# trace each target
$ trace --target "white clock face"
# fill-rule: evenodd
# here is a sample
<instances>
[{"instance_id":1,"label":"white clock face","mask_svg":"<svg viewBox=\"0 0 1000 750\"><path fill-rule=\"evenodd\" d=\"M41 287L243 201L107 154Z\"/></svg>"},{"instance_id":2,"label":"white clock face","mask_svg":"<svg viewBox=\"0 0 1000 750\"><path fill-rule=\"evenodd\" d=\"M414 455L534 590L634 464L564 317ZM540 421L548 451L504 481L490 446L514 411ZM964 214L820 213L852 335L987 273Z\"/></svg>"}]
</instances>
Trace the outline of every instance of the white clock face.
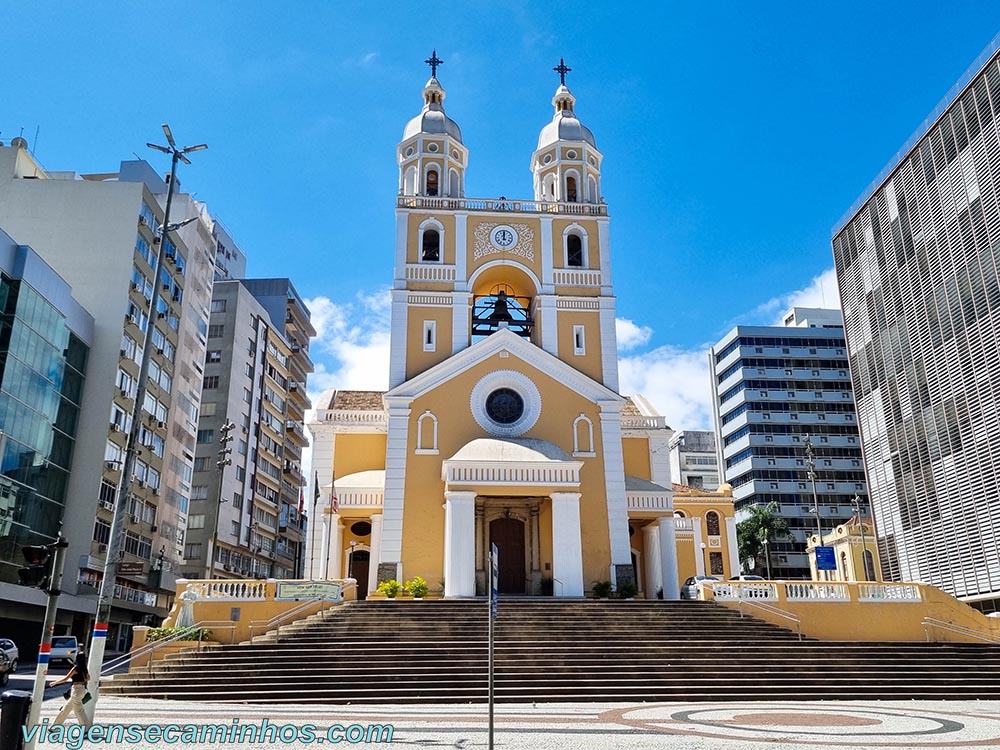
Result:
<instances>
[{"instance_id":1,"label":"white clock face","mask_svg":"<svg viewBox=\"0 0 1000 750\"><path fill-rule=\"evenodd\" d=\"M505 225L501 225L496 227L491 231L490 238L491 243L496 247L502 249L509 249L516 245L518 238L516 231L512 227Z\"/></svg>"}]
</instances>

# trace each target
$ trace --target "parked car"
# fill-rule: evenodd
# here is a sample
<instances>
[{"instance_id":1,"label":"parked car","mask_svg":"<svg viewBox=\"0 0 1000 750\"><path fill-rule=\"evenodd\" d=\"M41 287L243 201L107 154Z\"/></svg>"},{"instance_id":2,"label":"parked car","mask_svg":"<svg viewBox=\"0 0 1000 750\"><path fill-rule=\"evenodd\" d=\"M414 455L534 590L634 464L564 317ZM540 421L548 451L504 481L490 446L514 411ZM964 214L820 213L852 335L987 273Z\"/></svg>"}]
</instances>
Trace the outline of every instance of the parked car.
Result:
<instances>
[{"instance_id":1,"label":"parked car","mask_svg":"<svg viewBox=\"0 0 1000 750\"><path fill-rule=\"evenodd\" d=\"M680 598L694 600L701 598L700 594L703 584L707 582L717 582L721 580L717 577L700 575L687 578L682 585L680 592Z\"/></svg>"},{"instance_id":2,"label":"parked car","mask_svg":"<svg viewBox=\"0 0 1000 750\"><path fill-rule=\"evenodd\" d=\"M71 666L75 661L79 650L79 646L75 636L54 636L51 641L50 662L62 661Z\"/></svg>"},{"instance_id":3,"label":"parked car","mask_svg":"<svg viewBox=\"0 0 1000 750\"><path fill-rule=\"evenodd\" d=\"M10 672L16 672L18 664L19 654L17 645L12 640L4 638L0 638L0 649L6 656L10 664Z\"/></svg>"},{"instance_id":4,"label":"parked car","mask_svg":"<svg viewBox=\"0 0 1000 750\"><path fill-rule=\"evenodd\" d=\"M0 687L6 686L8 684L10 675L13 671L11 667L11 662L4 652L0 650Z\"/></svg>"},{"instance_id":5,"label":"parked car","mask_svg":"<svg viewBox=\"0 0 1000 750\"><path fill-rule=\"evenodd\" d=\"M731 581L763 581L768 580L762 576L754 575L740 575L728 579Z\"/></svg>"}]
</instances>

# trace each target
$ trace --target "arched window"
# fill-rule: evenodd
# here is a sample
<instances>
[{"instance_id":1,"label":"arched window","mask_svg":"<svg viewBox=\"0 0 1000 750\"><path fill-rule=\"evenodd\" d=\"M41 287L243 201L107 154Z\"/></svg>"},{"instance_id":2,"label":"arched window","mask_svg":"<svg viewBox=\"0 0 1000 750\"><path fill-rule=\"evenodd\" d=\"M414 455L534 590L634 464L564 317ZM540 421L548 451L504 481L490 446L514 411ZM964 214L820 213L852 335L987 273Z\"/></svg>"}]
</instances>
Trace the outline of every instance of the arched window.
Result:
<instances>
[{"instance_id":1,"label":"arched window","mask_svg":"<svg viewBox=\"0 0 1000 750\"><path fill-rule=\"evenodd\" d=\"M554 201L556 198L556 178L554 174L550 173L543 178L542 187L542 198L545 200Z\"/></svg>"},{"instance_id":2,"label":"arched window","mask_svg":"<svg viewBox=\"0 0 1000 750\"><path fill-rule=\"evenodd\" d=\"M587 201L590 203L599 203L599 198L596 179L592 176L588 176L587 183Z\"/></svg>"},{"instance_id":3,"label":"arched window","mask_svg":"<svg viewBox=\"0 0 1000 750\"><path fill-rule=\"evenodd\" d=\"M871 551L867 549L863 551L864 571L864 580L868 581L872 581L876 580L875 573L874 557Z\"/></svg>"},{"instance_id":4,"label":"arched window","mask_svg":"<svg viewBox=\"0 0 1000 750\"><path fill-rule=\"evenodd\" d=\"M846 552L841 551L841 580L845 581L849 580L848 561Z\"/></svg>"},{"instance_id":5,"label":"arched window","mask_svg":"<svg viewBox=\"0 0 1000 750\"><path fill-rule=\"evenodd\" d=\"M437 196L439 193L439 176L437 171L431 168L426 175L426 195L431 196Z\"/></svg>"},{"instance_id":6,"label":"arched window","mask_svg":"<svg viewBox=\"0 0 1000 750\"><path fill-rule=\"evenodd\" d=\"M421 414L417 421L417 444L416 453L429 454L438 454L438 421L435 415L428 410Z\"/></svg>"},{"instance_id":7,"label":"arched window","mask_svg":"<svg viewBox=\"0 0 1000 750\"><path fill-rule=\"evenodd\" d=\"M720 521L718 513L714 511L708 511L705 516L706 526L706 531L708 536L720 536Z\"/></svg>"},{"instance_id":8,"label":"arched window","mask_svg":"<svg viewBox=\"0 0 1000 750\"><path fill-rule=\"evenodd\" d=\"M453 169L449 173L449 196L455 198L461 197L461 187L459 174L457 170Z\"/></svg>"},{"instance_id":9,"label":"arched window","mask_svg":"<svg viewBox=\"0 0 1000 750\"><path fill-rule=\"evenodd\" d=\"M440 259L440 233L435 229L424 229L422 239L422 247L421 260L425 262L438 262Z\"/></svg>"},{"instance_id":10,"label":"arched window","mask_svg":"<svg viewBox=\"0 0 1000 750\"><path fill-rule=\"evenodd\" d=\"M568 175L566 178L566 196L565 200L568 202L577 202L578 198L577 181L575 175Z\"/></svg>"},{"instance_id":11,"label":"arched window","mask_svg":"<svg viewBox=\"0 0 1000 750\"><path fill-rule=\"evenodd\" d=\"M405 170L404 178L403 191L405 195L416 195L417 191L417 168L414 166L410 166Z\"/></svg>"},{"instance_id":12,"label":"arched window","mask_svg":"<svg viewBox=\"0 0 1000 750\"><path fill-rule=\"evenodd\" d=\"M686 518L686 515L684 511L679 510L675 510L672 515L676 518Z\"/></svg>"},{"instance_id":13,"label":"arched window","mask_svg":"<svg viewBox=\"0 0 1000 750\"><path fill-rule=\"evenodd\" d=\"M574 233L567 236L566 240L567 244L566 249L566 261L568 267L583 267L584 263L583 250L583 242L579 235Z\"/></svg>"},{"instance_id":14,"label":"arched window","mask_svg":"<svg viewBox=\"0 0 1000 750\"><path fill-rule=\"evenodd\" d=\"M574 421L573 425L574 439L574 456L581 455L594 455L593 424L591 420L584 414L580 414Z\"/></svg>"}]
</instances>

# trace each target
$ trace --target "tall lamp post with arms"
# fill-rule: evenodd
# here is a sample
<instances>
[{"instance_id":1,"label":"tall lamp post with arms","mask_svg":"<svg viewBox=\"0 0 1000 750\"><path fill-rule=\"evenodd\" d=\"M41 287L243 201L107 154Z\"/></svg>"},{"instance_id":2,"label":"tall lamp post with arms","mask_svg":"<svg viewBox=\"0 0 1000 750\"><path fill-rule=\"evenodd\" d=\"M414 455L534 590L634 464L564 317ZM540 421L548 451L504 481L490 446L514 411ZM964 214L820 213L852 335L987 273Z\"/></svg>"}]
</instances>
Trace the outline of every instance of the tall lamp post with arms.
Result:
<instances>
[{"instance_id":1,"label":"tall lamp post with arms","mask_svg":"<svg viewBox=\"0 0 1000 750\"><path fill-rule=\"evenodd\" d=\"M224 502L223 493L225 467L233 464L230 457L232 450L229 445L233 439L231 433L235 428L235 424L227 419L220 429L220 436L219 440L220 448L218 452L219 458L217 465L219 472L218 498L209 569L208 580L214 579L216 562L218 556L217 552L221 506Z\"/></svg>"},{"instance_id":2,"label":"tall lamp post with arms","mask_svg":"<svg viewBox=\"0 0 1000 750\"><path fill-rule=\"evenodd\" d=\"M186 154L206 149L206 143L178 148L168 125L163 123L162 127L169 146L146 143L149 148L172 155L163 222L155 239L158 248L152 292L149 303L137 387L121 470L121 477L116 491L112 522L98 602L88 661L89 680L88 689L93 699L85 708L89 710L89 718L93 718L99 695L99 686L118 569L123 549L125 522L128 512L127 501L137 453L142 410L145 398L152 351L157 308L160 297L160 278L165 262L169 233L196 219L192 219L173 224L169 223L178 162L191 163Z\"/></svg>"},{"instance_id":3,"label":"tall lamp post with arms","mask_svg":"<svg viewBox=\"0 0 1000 750\"><path fill-rule=\"evenodd\" d=\"M815 514L817 529L817 547L823 546L823 541L821 519L816 484L815 459L811 437L806 435L804 441L806 454L807 472L811 482L813 501L813 507L812 509ZM816 568L817 576L818 580L823 580L823 576L819 568L819 560L817 551Z\"/></svg>"}]
</instances>

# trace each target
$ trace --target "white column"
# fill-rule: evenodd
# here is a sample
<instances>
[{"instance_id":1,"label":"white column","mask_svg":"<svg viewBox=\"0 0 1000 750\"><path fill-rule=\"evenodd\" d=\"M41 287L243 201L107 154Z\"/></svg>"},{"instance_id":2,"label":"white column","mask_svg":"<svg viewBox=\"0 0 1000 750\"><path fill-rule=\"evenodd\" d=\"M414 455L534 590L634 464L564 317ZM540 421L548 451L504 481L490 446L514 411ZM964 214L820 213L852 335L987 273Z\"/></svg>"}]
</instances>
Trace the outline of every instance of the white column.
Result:
<instances>
[{"instance_id":1,"label":"white column","mask_svg":"<svg viewBox=\"0 0 1000 750\"><path fill-rule=\"evenodd\" d=\"M471 339L470 322L470 311L471 293L454 292L452 296L453 315L452 330L453 354L468 348Z\"/></svg>"},{"instance_id":2,"label":"white column","mask_svg":"<svg viewBox=\"0 0 1000 750\"><path fill-rule=\"evenodd\" d=\"M475 595L475 492L467 491L445 491L445 538L444 561L445 597L471 597Z\"/></svg>"},{"instance_id":3,"label":"white column","mask_svg":"<svg viewBox=\"0 0 1000 750\"><path fill-rule=\"evenodd\" d=\"M583 581L582 548L579 507L580 493L570 492L555 492L551 494L552 512L552 533L554 594L568 597L581 597L584 592Z\"/></svg>"},{"instance_id":4,"label":"white column","mask_svg":"<svg viewBox=\"0 0 1000 750\"><path fill-rule=\"evenodd\" d=\"M651 474L650 479L655 483L670 490L672 484L669 445L669 438L672 433L668 430L650 430L648 434Z\"/></svg>"},{"instance_id":5,"label":"white column","mask_svg":"<svg viewBox=\"0 0 1000 750\"><path fill-rule=\"evenodd\" d=\"M702 548L703 539L701 525L701 518L696 517L692 519L694 550L697 575L705 575L705 565L704 567L705 552Z\"/></svg>"},{"instance_id":6,"label":"white column","mask_svg":"<svg viewBox=\"0 0 1000 750\"><path fill-rule=\"evenodd\" d=\"M726 536L728 547L728 553L730 565L731 576L742 575L742 570L738 552L736 521L735 517L730 516L725 519L726 527Z\"/></svg>"},{"instance_id":7,"label":"white column","mask_svg":"<svg viewBox=\"0 0 1000 750\"><path fill-rule=\"evenodd\" d=\"M601 274L601 295L609 295L613 294L611 274L611 261L610 242L609 221L606 217L598 220L598 237L600 246L599 251Z\"/></svg>"},{"instance_id":8,"label":"white column","mask_svg":"<svg viewBox=\"0 0 1000 750\"><path fill-rule=\"evenodd\" d=\"M604 459L605 485L610 541L611 565L631 565L631 551L629 541L628 515L625 485L620 412L621 404L617 402L600 402L600 421L602 450Z\"/></svg>"},{"instance_id":9,"label":"white column","mask_svg":"<svg viewBox=\"0 0 1000 750\"><path fill-rule=\"evenodd\" d=\"M383 502L382 535L379 562L391 562L397 564L397 577L402 575L399 565L401 561L402 534L408 433L410 410L407 398L388 398L388 414L385 485Z\"/></svg>"},{"instance_id":10,"label":"white column","mask_svg":"<svg viewBox=\"0 0 1000 750\"><path fill-rule=\"evenodd\" d=\"M394 288L399 289L405 288L405 273L407 246L408 213L404 211L397 211L396 220L396 248L395 259L396 267L395 271Z\"/></svg>"},{"instance_id":11,"label":"white column","mask_svg":"<svg viewBox=\"0 0 1000 750\"><path fill-rule=\"evenodd\" d=\"M539 299L539 313L541 329L541 345L543 349L554 356L558 356L558 329L556 303L556 298L551 295L541 295Z\"/></svg>"},{"instance_id":12,"label":"white column","mask_svg":"<svg viewBox=\"0 0 1000 750\"><path fill-rule=\"evenodd\" d=\"M599 298L599 318L603 385L617 393L619 389L619 378L617 348L617 338L615 318L615 297L603 296Z\"/></svg>"},{"instance_id":13,"label":"white column","mask_svg":"<svg viewBox=\"0 0 1000 750\"><path fill-rule=\"evenodd\" d=\"M344 528L342 518L338 515L330 516L332 529L330 547L328 554L332 557L329 561L329 578L334 579L341 579L344 575L344 571L342 571L343 551L343 536ZM326 578L326 571L322 576Z\"/></svg>"},{"instance_id":14,"label":"white column","mask_svg":"<svg viewBox=\"0 0 1000 750\"><path fill-rule=\"evenodd\" d=\"M656 592L663 587L660 555L659 532L656 523L651 523L643 527L644 543L644 563L646 583L645 593L647 599L656 599ZM665 596L667 592L663 591Z\"/></svg>"},{"instance_id":15,"label":"white column","mask_svg":"<svg viewBox=\"0 0 1000 750\"><path fill-rule=\"evenodd\" d=\"M463 212L455 214L455 252L456 280L455 291L461 290L468 291L467 282L467 214Z\"/></svg>"},{"instance_id":16,"label":"white column","mask_svg":"<svg viewBox=\"0 0 1000 750\"><path fill-rule=\"evenodd\" d=\"M319 549L319 560L318 567L314 571L314 578L319 579L325 579L328 575L326 573L329 557L331 516L328 511L326 498L322 498L318 506L318 511L322 513L321 530L322 531Z\"/></svg>"},{"instance_id":17,"label":"white column","mask_svg":"<svg viewBox=\"0 0 1000 750\"><path fill-rule=\"evenodd\" d=\"M679 590L680 586L678 572L675 533L675 525L673 517L665 516L660 518L658 523L659 535L659 551L663 593L665 601L679 599Z\"/></svg>"},{"instance_id":18,"label":"white column","mask_svg":"<svg viewBox=\"0 0 1000 750\"><path fill-rule=\"evenodd\" d=\"M381 548L382 532L382 514L374 514L370 517L371 525L370 548L370 556L368 582L368 593L374 592L378 585L377 576Z\"/></svg>"},{"instance_id":19,"label":"white column","mask_svg":"<svg viewBox=\"0 0 1000 750\"><path fill-rule=\"evenodd\" d=\"M542 287L539 293L545 295L554 294L553 271L554 265L563 266L562 260L555 264L553 249L553 217L541 216L540 221L541 263L542 271L540 280Z\"/></svg>"},{"instance_id":20,"label":"white column","mask_svg":"<svg viewBox=\"0 0 1000 750\"><path fill-rule=\"evenodd\" d=\"M389 387L392 388L404 382L406 378L407 320L408 310L408 293L405 289L401 290L396 289L391 292L390 329L390 347Z\"/></svg>"}]
</instances>

